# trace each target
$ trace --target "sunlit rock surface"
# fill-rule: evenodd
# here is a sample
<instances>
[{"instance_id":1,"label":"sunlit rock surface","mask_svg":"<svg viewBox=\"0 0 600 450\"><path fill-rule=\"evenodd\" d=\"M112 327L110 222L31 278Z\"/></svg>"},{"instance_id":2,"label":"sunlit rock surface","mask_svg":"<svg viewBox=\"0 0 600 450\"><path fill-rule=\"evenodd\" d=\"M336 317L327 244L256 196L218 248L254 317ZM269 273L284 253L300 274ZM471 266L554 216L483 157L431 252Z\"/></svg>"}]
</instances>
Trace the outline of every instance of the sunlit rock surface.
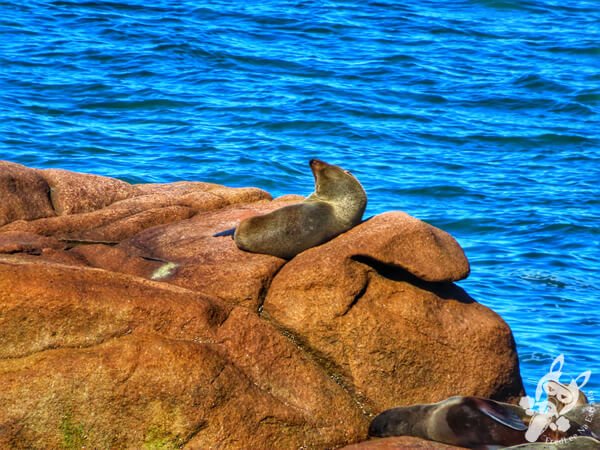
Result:
<instances>
[{"instance_id":1,"label":"sunlit rock surface","mask_svg":"<svg viewBox=\"0 0 600 450\"><path fill-rule=\"evenodd\" d=\"M38 170L0 161L0 374L2 410L0 414L0 445L8 447L57 448L67 446L130 448L163 445L197 448L333 448L364 440L370 418L384 409L404 404L438 401L451 395L476 395L511 401L523 393L511 331L501 318L452 283L468 276L470 266L459 244L445 232L398 211L379 215L321 246L307 250L288 262L275 257L241 252L230 237L213 237L215 233L234 227L241 219L299 201L296 195L273 200L267 192L254 188L235 189L207 183L131 185L120 180L59 170Z\"/></svg>"}]
</instances>

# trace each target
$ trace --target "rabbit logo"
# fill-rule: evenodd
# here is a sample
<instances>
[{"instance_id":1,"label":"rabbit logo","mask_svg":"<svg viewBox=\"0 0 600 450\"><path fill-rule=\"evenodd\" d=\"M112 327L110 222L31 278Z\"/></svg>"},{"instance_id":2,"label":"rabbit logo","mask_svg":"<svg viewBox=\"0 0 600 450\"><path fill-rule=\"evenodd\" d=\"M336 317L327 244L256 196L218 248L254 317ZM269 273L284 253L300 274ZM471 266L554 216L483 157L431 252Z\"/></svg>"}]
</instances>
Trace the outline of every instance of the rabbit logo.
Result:
<instances>
[{"instance_id":1,"label":"rabbit logo","mask_svg":"<svg viewBox=\"0 0 600 450\"><path fill-rule=\"evenodd\" d=\"M528 396L521 398L520 405L531 418L525 437L529 442L535 442L548 429L559 432L566 432L571 426L569 421L564 415L578 405L587 403L587 399L580 389L586 384L591 375L591 371L582 372L576 379L572 379L570 383L566 385L560 382L565 355L561 354L553 362L549 372L540 379L536 388L535 399ZM547 396L547 400L540 401L544 392Z\"/></svg>"}]
</instances>

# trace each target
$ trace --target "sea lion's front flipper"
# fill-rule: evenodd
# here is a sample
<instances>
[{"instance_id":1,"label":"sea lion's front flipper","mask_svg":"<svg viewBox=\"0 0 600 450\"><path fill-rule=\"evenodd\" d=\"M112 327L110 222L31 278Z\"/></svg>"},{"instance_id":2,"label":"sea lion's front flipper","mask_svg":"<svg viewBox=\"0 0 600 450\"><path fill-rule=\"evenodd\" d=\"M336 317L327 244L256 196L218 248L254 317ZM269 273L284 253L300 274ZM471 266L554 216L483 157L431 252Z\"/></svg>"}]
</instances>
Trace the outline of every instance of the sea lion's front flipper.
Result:
<instances>
[{"instance_id":1,"label":"sea lion's front flipper","mask_svg":"<svg viewBox=\"0 0 600 450\"><path fill-rule=\"evenodd\" d=\"M478 398L474 398L475 405L483 414L512 429L520 431L524 431L528 429L528 425L524 423L522 419L511 406L513 405L506 405L486 399Z\"/></svg>"},{"instance_id":2,"label":"sea lion's front flipper","mask_svg":"<svg viewBox=\"0 0 600 450\"><path fill-rule=\"evenodd\" d=\"M219 237L228 236L232 236L232 240L236 229L237 228L230 228L232 229L225 230L217 233L212 236L215 237Z\"/></svg>"}]
</instances>

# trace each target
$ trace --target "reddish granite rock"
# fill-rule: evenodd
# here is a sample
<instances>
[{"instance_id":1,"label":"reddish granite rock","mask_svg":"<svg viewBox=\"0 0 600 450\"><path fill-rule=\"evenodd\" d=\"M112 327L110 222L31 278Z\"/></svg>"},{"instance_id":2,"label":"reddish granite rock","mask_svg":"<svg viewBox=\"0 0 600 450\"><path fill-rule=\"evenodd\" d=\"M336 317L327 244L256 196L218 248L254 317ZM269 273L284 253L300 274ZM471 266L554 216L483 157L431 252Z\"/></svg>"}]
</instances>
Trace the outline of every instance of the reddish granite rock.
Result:
<instances>
[{"instance_id":1,"label":"reddish granite rock","mask_svg":"<svg viewBox=\"0 0 600 450\"><path fill-rule=\"evenodd\" d=\"M8 231L6 232L0 233L0 253L22 253L41 254L42 250L47 248L62 249L66 247L66 243L54 238L42 236L34 233L13 231L15 232Z\"/></svg>"},{"instance_id":2,"label":"reddish granite rock","mask_svg":"<svg viewBox=\"0 0 600 450\"><path fill-rule=\"evenodd\" d=\"M96 175L84 174L58 169L48 169L39 171L40 175L45 179L50 187L50 197L54 209L57 215L64 215L88 212L94 211L110 205L115 202L129 197L134 194L134 189L130 184L120 180Z\"/></svg>"},{"instance_id":3,"label":"reddish granite rock","mask_svg":"<svg viewBox=\"0 0 600 450\"><path fill-rule=\"evenodd\" d=\"M179 182L170 184L147 184L135 185L136 197L118 203L119 207L134 206L144 209L159 208L176 205L190 208L194 213L219 209L230 205L250 203L262 200L270 200L271 196L264 191L256 188L228 188L217 184L197 182Z\"/></svg>"},{"instance_id":4,"label":"reddish granite rock","mask_svg":"<svg viewBox=\"0 0 600 450\"><path fill-rule=\"evenodd\" d=\"M348 445L339 450L458 450L464 448L426 440L409 436L403 436L401 437L393 437L377 439L373 439L356 444Z\"/></svg>"},{"instance_id":5,"label":"reddish granite rock","mask_svg":"<svg viewBox=\"0 0 600 450\"><path fill-rule=\"evenodd\" d=\"M116 243L135 235L145 229L168 223L177 222L191 217L200 211L215 210L233 204L251 202L269 198L268 194L256 188L225 188L205 183L196 183L194 189L211 189L207 192L193 190L179 196L173 195L172 190L164 188L156 192L146 188L150 193L138 186L137 195L111 204L106 207L92 211L28 221L17 220L0 227L0 231L22 231L71 240L103 241ZM116 194L109 191L111 198ZM76 203L74 199L70 199L70 203ZM82 200L82 204L88 204Z\"/></svg>"},{"instance_id":6,"label":"reddish granite rock","mask_svg":"<svg viewBox=\"0 0 600 450\"><path fill-rule=\"evenodd\" d=\"M78 258L87 265L115 272L125 273L139 276L146 279L155 279L155 273L165 266L165 262L159 260L132 255L118 247L102 244L91 244L89 245L79 245L71 249L69 253L70 255ZM46 254L46 258L58 261L58 257Z\"/></svg>"},{"instance_id":7,"label":"reddish granite rock","mask_svg":"<svg viewBox=\"0 0 600 450\"><path fill-rule=\"evenodd\" d=\"M342 241L337 242L343 257L368 258L390 266L400 268L425 281L436 282L457 281L468 277L470 269L469 263L462 249L453 237L441 230L402 212L392 212L377 216L348 232ZM352 248L344 248L344 244Z\"/></svg>"},{"instance_id":8,"label":"reddish granite rock","mask_svg":"<svg viewBox=\"0 0 600 450\"><path fill-rule=\"evenodd\" d=\"M306 350L319 358L332 376L338 377L351 388L369 411L376 413L392 407L422 402L435 402L453 395L476 395L505 401L518 398L523 393L515 347L510 329L497 314L470 298L463 290L446 281L460 279L468 274L468 264L461 249L449 235L402 213L387 213L375 217L324 245L307 250L286 264L273 280L264 304L264 315L291 333Z\"/></svg>"},{"instance_id":9,"label":"reddish granite rock","mask_svg":"<svg viewBox=\"0 0 600 450\"><path fill-rule=\"evenodd\" d=\"M178 267L168 276L160 278L164 281L206 293L256 310L262 302L273 277L286 261L275 256L256 254L240 251L230 236L214 237L215 233L235 227L240 221L249 216L266 213L291 203L286 200L277 200L270 202L258 202L251 205L230 207L216 211L201 213L189 220L150 229L137 235L122 243L121 247L128 252L175 263Z\"/></svg>"},{"instance_id":10,"label":"reddish granite rock","mask_svg":"<svg viewBox=\"0 0 600 450\"><path fill-rule=\"evenodd\" d=\"M303 200L298 196L285 196L272 201L268 193L254 188L230 188L203 182L131 185L122 181L58 170L38 170L0 161L0 235L0 403L0 447L159 448L185 446L189 448L332 448L365 439L370 416L393 406L436 401L452 395L479 395L507 401L522 392L512 334L503 320L451 283L469 275L469 264L457 242L446 233L400 212L379 215L321 246L306 251L288 262L275 257L239 251L230 236L217 237L213 234L236 226L242 219Z\"/></svg>"},{"instance_id":11,"label":"reddish granite rock","mask_svg":"<svg viewBox=\"0 0 600 450\"><path fill-rule=\"evenodd\" d=\"M35 169L31 169L21 165L0 160L0 227L16 220L30 220L45 217L50 217L56 215L50 200L50 187L41 175Z\"/></svg>"},{"instance_id":12,"label":"reddish granite rock","mask_svg":"<svg viewBox=\"0 0 600 450\"><path fill-rule=\"evenodd\" d=\"M191 217L194 212L188 208L180 206L170 206L162 208L145 209L137 207L125 207L113 205L93 212L46 218L29 221L15 221L0 228L0 232L7 231L23 231L48 236L53 236L68 240L91 240L113 242L118 242L141 231L146 228Z\"/></svg>"},{"instance_id":13,"label":"reddish granite rock","mask_svg":"<svg viewBox=\"0 0 600 450\"><path fill-rule=\"evenodd\" d=\"M14 256L0 257L0 292L12 292L0 302L0 382L0 400L5 406L0 414L0 440L23 447L58 448L69 438L89 447L140 447L158 442L174 446L187 443L191 448L206 448L217 444L227 448L297 448L307 441L318 447L330 447L354 441L363 436L367 421L349 395L293 344L273 327L246 308L234 307L210 297L164 283L158 283L103 270L27 261Z\"/></svg>"}]
</instances>

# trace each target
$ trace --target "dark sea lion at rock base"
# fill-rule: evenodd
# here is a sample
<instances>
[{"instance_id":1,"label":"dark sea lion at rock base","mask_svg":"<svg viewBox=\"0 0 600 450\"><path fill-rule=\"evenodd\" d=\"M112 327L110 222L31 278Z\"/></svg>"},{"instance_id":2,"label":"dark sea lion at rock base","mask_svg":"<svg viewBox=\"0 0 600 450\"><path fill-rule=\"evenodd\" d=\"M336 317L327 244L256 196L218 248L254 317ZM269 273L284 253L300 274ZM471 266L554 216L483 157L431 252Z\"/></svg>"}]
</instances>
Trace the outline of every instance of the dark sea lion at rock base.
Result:
<instances>
[{"instance_id":1,"label":"dark sea lion at rock base","mask_svg":"<svg viewBox=\"0 0 600 450\"><path fill-rule=\"evenodd\" d=\"M350 229L360 223L367 204L367 196L362 186L351 173L337 166L313 158L309 163L315 179L315 191L301 203L286 206L264 215L256 216L243 220L235 230L234 239L240 249L255 253L268 254L289 260L302 251L321 244ZM228 230L218 235L228 235Z\"/></svg>"},{"instance_id":2,"label":"dark sea lion at rock base","mask_svg":"<svg viewBox=\"0 0 600 450\"><path fill-rule=\"evenodd\" d=\"M527 443L525 436L531 417L519 406L477 397L452 397L438 403L417 405L388 409L374 418L369 427L369 436L377 437L400 436L413 436L444 443L471 448L503 448ZM564 433L553 432L549 430L540 436L539 441L556 441L573 436L587 436L596 437L592 431L572 420L571 427Z\"/></svg>"},{"instance_id":3,"label":"dark sea lion at rock base","mask_svg":"<svg viewBox=\"0 0 600 450\"><path fill-rule=\"evenodd\" d=\"M525 442L524 436L527 426L521 419L518 407L506 408L499 406L497 402L476 397L452 397L439 403L418 405L395 408L385 411L377 416L371 423L369 430L369 436L382 437L408 435L459 446L468 447L490 444L509 446Z\"/></svg>"}]
</instances>

